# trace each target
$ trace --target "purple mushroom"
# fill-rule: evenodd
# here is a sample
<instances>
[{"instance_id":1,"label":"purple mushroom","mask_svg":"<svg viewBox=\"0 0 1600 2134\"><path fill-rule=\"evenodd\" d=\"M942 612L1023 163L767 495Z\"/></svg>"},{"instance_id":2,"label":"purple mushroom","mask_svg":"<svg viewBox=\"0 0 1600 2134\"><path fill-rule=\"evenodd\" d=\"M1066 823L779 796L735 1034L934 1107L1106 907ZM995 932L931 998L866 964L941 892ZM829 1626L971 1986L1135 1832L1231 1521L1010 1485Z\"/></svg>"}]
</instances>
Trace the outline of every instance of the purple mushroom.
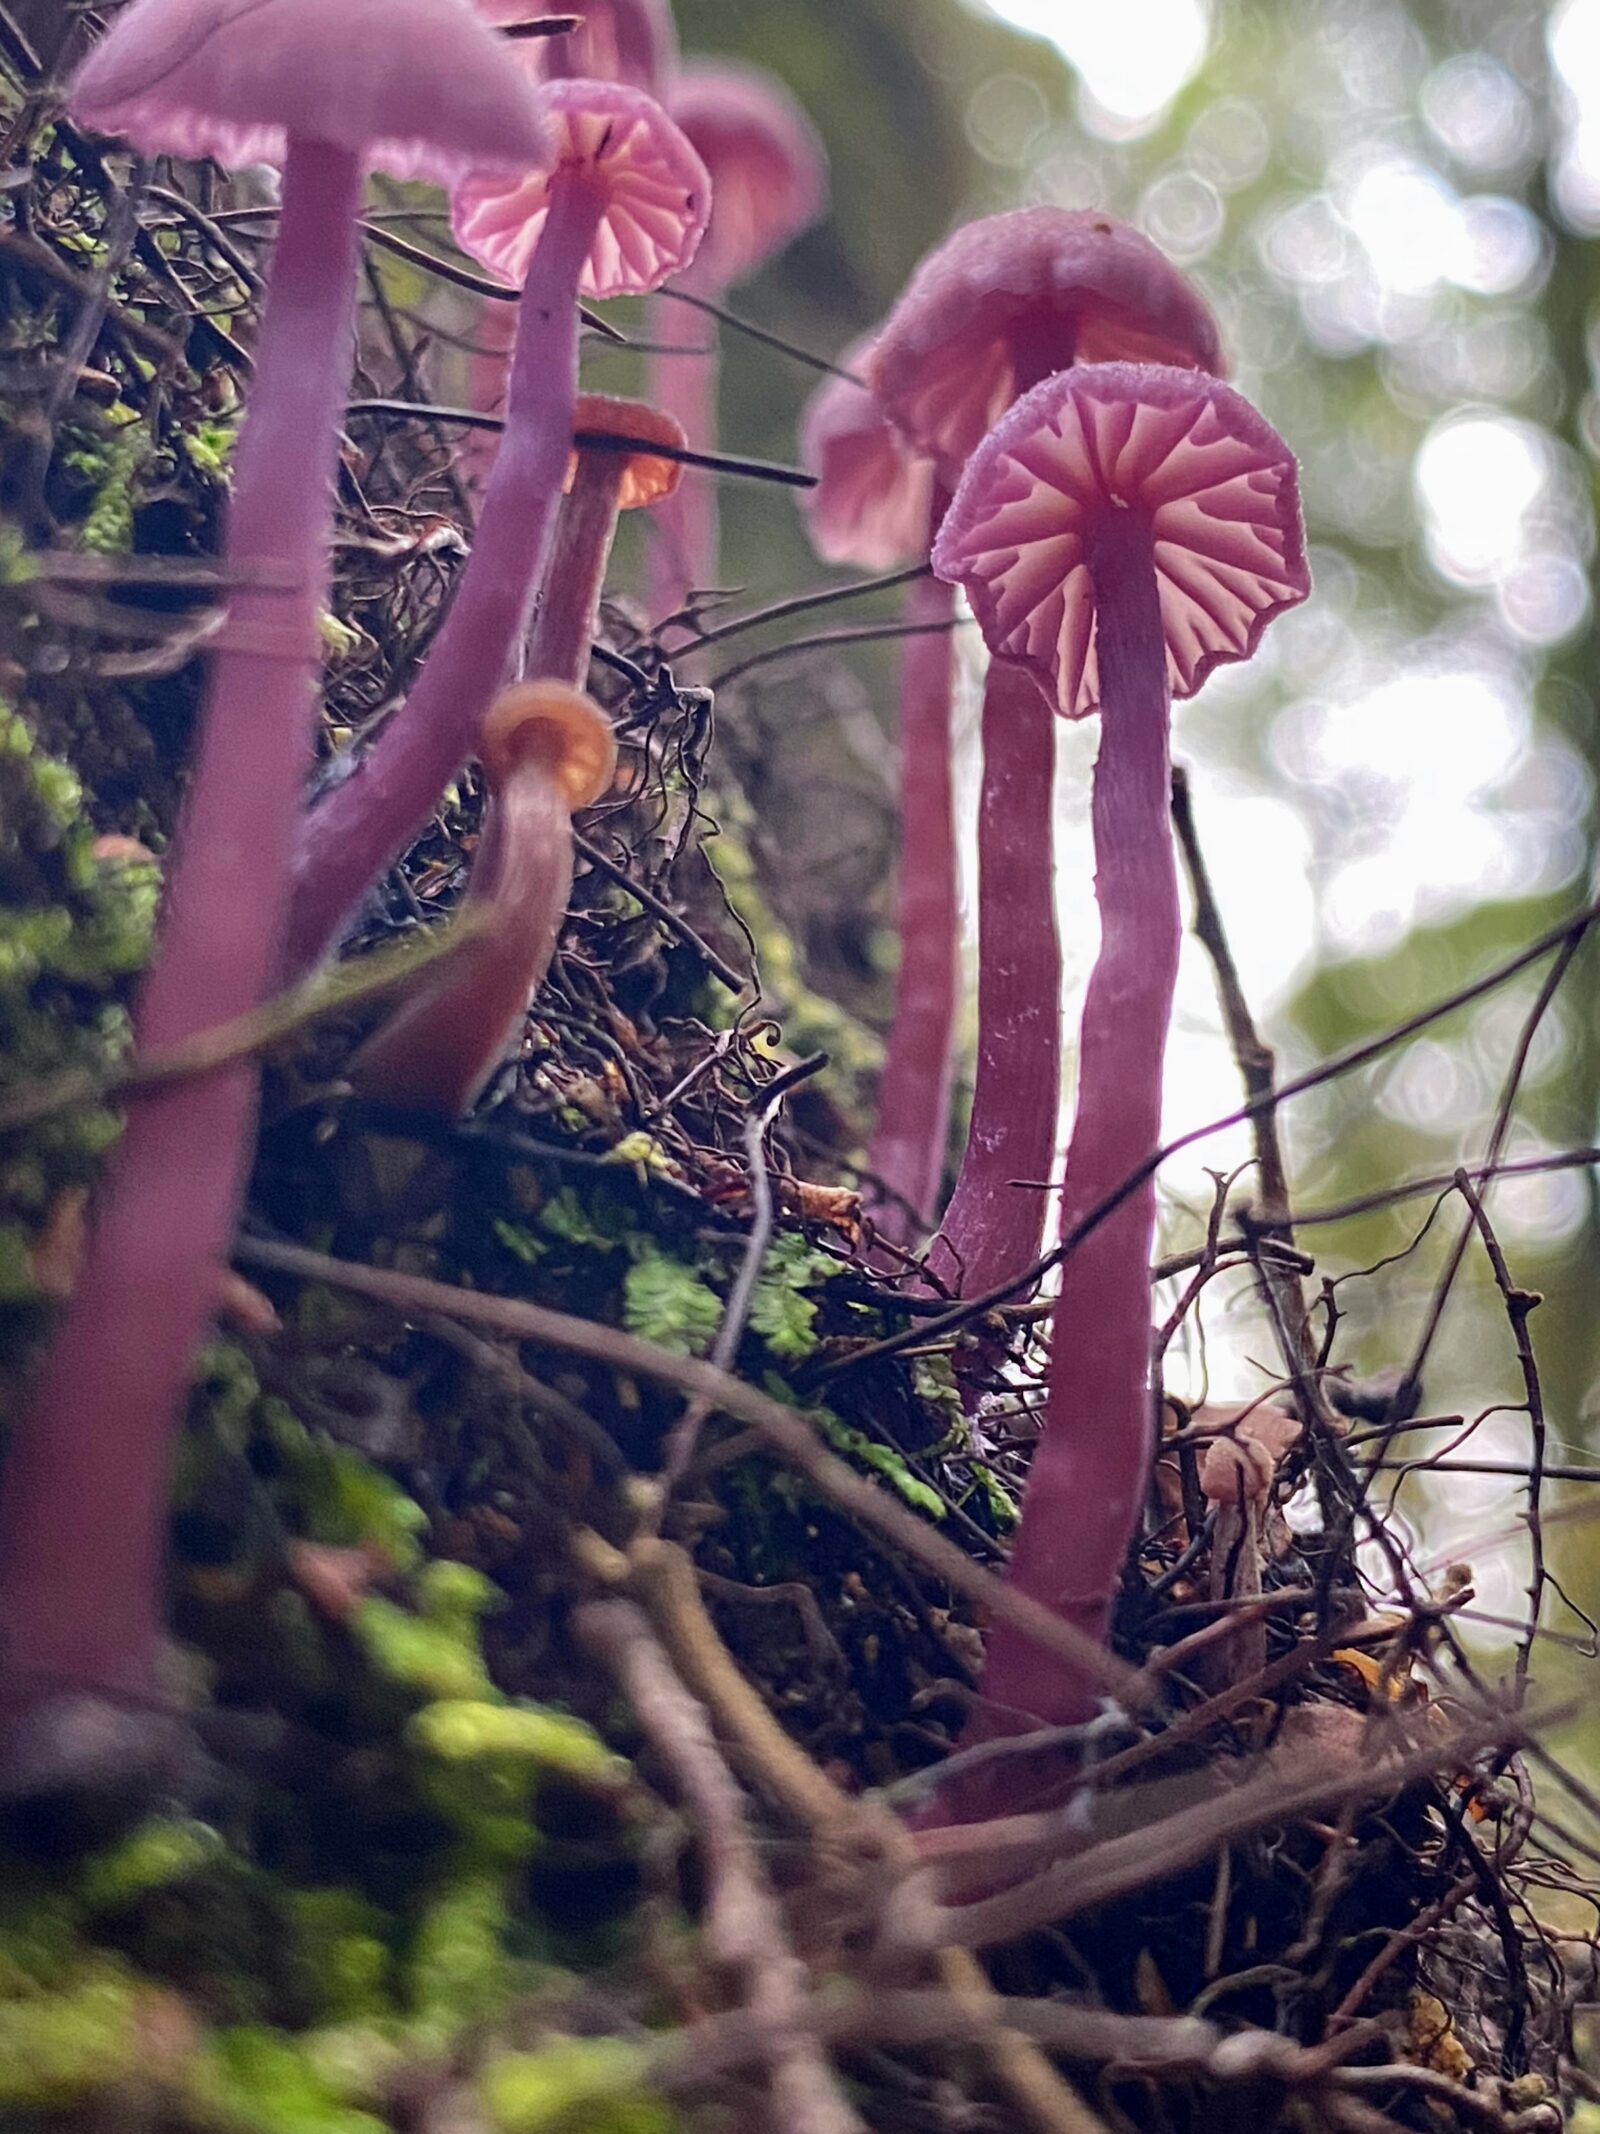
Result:
<instances>
[{"instance_id":1,"label":"purple mushroom","mask_svg":"<svg viewBox=\"0 0 1600 2134\"><path fill-rule=\"evenodd\" d=\"M485 722L480 749L489 802L461 913L472 929L453 954L423 972L411 992L356 1053L348 1073L359 1093L406 1107L460 1117L467 1113L521 1035L528 1003L550 964L565 916L572 875L571 817L603 795L615 773L617 743L601 707L566 683L546 680L518 685L499 698Z\"/></svg>"},{"instance_id":2,"label":"purple mushroom","mask_svg":"<svg viewBox=\"0 0 1600 2134\"><path fill-rule=\"evenodd\" d=\"M531 167L509 178L469 178L454 191L454 231L464 250L510 286L524 283L505 428L478 520L473 550L444 622L405 704L356 768L311 814L298 848L288 968L299 973L322 956L371 884L415 835L474 746L489 704L509 674L545 564L568 463L577 390L577 299L646 293L693 258L709 212L709 180L695 151L659 106L639 91L614 83L563 79L541 89L538 101L554 143L554 170Z\"/></svg>"},{"instance_id":3,"label":"purple mushroom","mask_svg":"<svg viewBox=\"0 0 1600 2134\"><path fill-rule=\"evenodd\" d=\"M935 570L965 588L998 665L1024 671L1065 717L1104 714L1092 805L1102 943L1083 1007L1076 1115L1068 1153L1062 1227L1067 1234L1139 1174L1159 1144L1162 1065L1181 935L1170 819L1170 697L1191 695L1217 664L1249 658L1268 622L1310 591L1294 459L1279 435L1236 393L1218 381L1174 368L1117 363L1068 370L1027 394L975 452L934 548ZM1008 1577L1075 1626L1103 1641L1126 1552L1137 1529L1153 1447L1150 1256L1155 1208L1153 1177L1129 1191L1068 1256L1053 1317L1047 1418L1033 1461ZM976 1733L1014 1731L1024 1713L1046 1724L1072 1723L1093 1714L1096 1684L1001 1621L990 1628Z\"/></svg>"},{"instance_id":4,"label":"purple mushroom","mask_svg":"<svg viewBox=\"0 0 1600 2134\"><path fill-rule=\"evenodd\" d=\"M913 583L905 601L909 634L901 651L898 919L899 963L868 1168L884 1190L872 1209L878 1229L898 1244L908 1244L932 1227L948 1132L954 1032L959 994L959 927L951 775L954 601L950 588L929 576ZM812 542L824 560L880 571L927 553L946 501L929 460L915 455L887 422L875 397L845 377L833 377L814 394L801 423L802 457L819 482L803 501ZM854 372L871 363L870 342L847 350L843 368Z\"/></svg>"},{"instance_id":5,"label":"purple mushroom","mask_svg":"<svg viewBox=\"0 0 1600 2134\"><path fill-rule=\"evenodd\" d=\"M685 64L672 89L667 106L706 164L713 185L713 208L705 240L680 286L688 293L719 302L731 285L750 276L823 213L828 167L821 140L806 114L781 82L761 69L720 62ZM703 475L684 482L659 515L652 550L652 605L660 616L675 612L689 593L716 584L719 540L715 489ZM678 354L654 358L650 386L652 401L679 421L693 444L709 450L716 442L719 370L715 321L702 316L697 322L713 339L707 357ZM682 313L662 304L656 307L663 341L682 336Z\"/></svg>"},{"instance_id":6,"label":"purple mushroom","mask_svg":"<svg viewBox=\"0 0 1600 2134\"><path fill-rule=\"evenodd\" d=\"M358 205L367 165L448 182L485 163L515 168L543 151L534 99L464 0L255 0L135 0L76 75L69 104L81 125L128 137L143 152L282 166L282 213L225 535L230 572L240 579L204 692L198 758L135 1032L141 1053L161 1052L254 1009L273 990L283 948L292 846L310 760L318 613L325 598L332 480L351 360ZM150 1689L161 1614L159 1570L172 1443L195 1348L214 1309L247 1164L258 1077L243 1063L136 1098L98 1203L88 1259L15 1435L0 1483L0 1612L7 1638L0 1697L27 1704L57 1686L136 1693Z\"/></svg>"},{"instance_id":7,"label":"purple mushroom","mask_svg":"<svg viewBox=\"0 0 1600 2134\"><path fill-rule=\"evenodd\" d=\"M1039 206L968 224L922 263L880 335L871 375L888 417L954 490L968 458L997 418L1023 393L1073 363L1114 358L1161 361L1215 372L1223 368L1215 323L1194 289L1143 236L1101 215ZM995 664L985 691L979 829L979 1051L967 1150L929 1265L966 1294L976 1294L1024 1269L1037 1254L1046 1206L1041 1191L1018 1190L1016 1181L1043 1181L1051 1171L1059 1097L1059 956L1051 865L1054 734L1041 694L1028 676Z\"/></svg>"},{"instance_id":8,"label":"purple mushroom","mask_svg":"<svg viewBox=\"0 0 1600 2134\"><path fill-rule=\"evenodd\" d=\"M663 99L677 67L677 38L668 0L586 0L577 29L528 48L528 65L550 80L574 77L621 82ZM480 311L468 383L470 406L483 413L499 412L503 404L508 364L516 333L516 307L490 299ZM467 438L461 453L462 465L474 478L485 478L495 455L497 440L494 432L476 428ZM508 26L534 19L543 11L530 0L471 0L489 22Z\"/></svg>"}]
</instances>

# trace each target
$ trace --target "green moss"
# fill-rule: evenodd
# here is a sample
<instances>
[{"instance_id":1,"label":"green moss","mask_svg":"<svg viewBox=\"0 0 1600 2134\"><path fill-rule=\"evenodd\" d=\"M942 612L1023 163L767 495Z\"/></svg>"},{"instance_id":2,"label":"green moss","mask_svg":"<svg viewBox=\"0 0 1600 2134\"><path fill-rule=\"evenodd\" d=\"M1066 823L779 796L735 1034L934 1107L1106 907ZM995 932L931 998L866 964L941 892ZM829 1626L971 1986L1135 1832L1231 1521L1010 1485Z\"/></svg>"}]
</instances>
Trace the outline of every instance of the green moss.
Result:
<instances>
[{"instance_id":1,"label":"green moss","mask_svg":"<svg viewBox=\"0 0 1600 2134\"><path fill-rule=\"evenodd\" d=\"M556 2040L535 2053L506 2054L489 2063L479 2079L479 2099L495 2134L671 2134L679 2119L667 2102L649 2095L643 2087L649 2063L648 2049L620 2039L573 2039Z\"/></svg>"},{"instance_id":2,"label":"green moss","mask_svg":"<svg viewBox=\"0 0 1600 2134\"><path fill-rule=\"evenodd\" d=\"M108 1960L93 1959L83 1965L78 1976L55 1991L0 2001L0 2105L16 2109L59 2109L81 2104L132 2078L140 2068L139 1989L121 1968Z\"/></svg>"},{"instance_id":3,"label":"green moss","mask_svg":"<svg viewBox=\"0 0 1600 2134\"><path fill-rule=\"evenodd\" d=\"M124 1909L152 1892L170 1886L216 1863L227 1851L222 1835L210 1826L192 1819L153 1819L141 1825L111 1849L86 1861L79 1880L78 1893L85 1908L91 1913Z\"/></svg>"},{"instance_id":4,"label":"green moss","mask_svg":"<svg viewBox=\"0 0 1600 2134\"><path fill-rule=\"evenodd\" d=\"M502 2015L523 1973L505 1949L510 1912L503 1877L498 1872L479 1872L455 1881L427 1906L414 1939L407 1967L407 1999L423 2038L436 2037L441 2045L469 2026L493 2022Z\"/></svg>"},{"instance_id":5,"label":"green moss","mask_svg":"<svg viewBox=\"0 0 1600 2134\"><path fill-rule=\"evenodd\" d=\"M302 2046L279 2033L247 2026L213 2035L192 2081L195 2100L225 2127L241 2134L384 2134L384 2123L372 2115L348 2106L327 2076Z\"/></svg>"},{"instance_id":6,"label":"green moss","mask_svg":"<svg viewBox=\"0 0 1600 2134\"><path fill-rule=\"evenodd\" d=\"M702 1356L714 1340L723 1316L723 1301L692 1268L642 1238L634 1242L634 1262L624 1281L623 1323L630 1332L678 1353Z\"/></svg>"}]
</instances>

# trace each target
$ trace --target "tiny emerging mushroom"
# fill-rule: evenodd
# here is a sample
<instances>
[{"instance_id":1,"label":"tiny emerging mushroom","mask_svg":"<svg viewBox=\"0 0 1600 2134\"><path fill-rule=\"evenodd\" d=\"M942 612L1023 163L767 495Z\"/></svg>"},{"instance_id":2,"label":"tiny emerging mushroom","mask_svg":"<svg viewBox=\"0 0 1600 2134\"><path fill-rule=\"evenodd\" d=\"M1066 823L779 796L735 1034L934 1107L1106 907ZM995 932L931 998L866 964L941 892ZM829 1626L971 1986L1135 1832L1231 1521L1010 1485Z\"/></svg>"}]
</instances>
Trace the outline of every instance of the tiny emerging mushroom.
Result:
<instances>
[{"instance_id":1,"label":"tiny emerging mushroom","mask_svg":"<svg viewBox=\"0 0 1600 2134\"><path fill-rule=\"evenodd\" d=\"M453 953L422 974L415 989L358 1050L348 1074L359 1094L398 1106L459 1117L468 1112L516 1041L528 1004L551 960L565 913L573 873L572 816L604 794L615 772L616 746L609 720L593 700L564 682L545 680L518 685L500 696L485 723L480 751L489 804L461 913L471 929Z\"/></svg>"},{"instance_id":2,"label":"tiny emerging mushroom","mask_svg":"<svg viewBox=\"0 0 1600 2134\"><path fill-rule=\"evenodd\" d=\"M1160 1141L1162 1070L1181 932L1170 818L1170 696L1192 694L1217 664L1249 658L1269 621L1310 590L1294 458L1280 436L1234 390L1196 371L1120 363L1080 367L1045 381L1012 409L974 454L934 548L935 570L964 585L995 658L1027 669L1065 717L1103 714L1092 805L1101 942L1081 1017L1078 1101L1066 1165L1061 1231L1071 1243L1053 1316L1047 1418L1031 1468L1008 1577L1101 1642L1147 1486L1152 1442L1150 1250L1156 1210L1152 1159ZM1097 1686L1003 1621L991 1628L982 1687L991 1712L1007 1706L1067 1725L1093 1715Z\"/></svg>"},{"instance_id":3,"label":"tiny emerging mushroom","mask_svg":"<svg viewBox=\"0 0 1600 2134\"><path fill-rule=\"evenodd\" d=\"M1206 1440L1198 1468L1201 1495L1215 1510L1210 1551L1210 1593L1213 1600L1247 1600L1262 1593L1261 1576L1272 1493L1282 1461L1303 1434L1299 1420L1267 1401L1240 1411L1197 1410L1190 1427L1216 1422L1216 1433ZM1266 1628L1261 1617L1242 1623L1208 1657L1208 1669L1214 1688L1250 1677L1266 1662Z\"/></svg>"},{"instance_id":4,"label":"tiny emerging mushroom","mask_svg":"<svg viewBox=\"0 0 1600 2134\"><path fill-rule=\"evenodd\" d=\"M528 653L528 669L533 675L579 685L585 677L606 570L620 512L655 506L676 490L682 466L658 448L682 449L687 441L679 422L641 402L599 395L582 395L575 406L575 445Z\"/></svg>"},{"instance_id":5,"label":"tiny emerging mushroom","mask_svg":"<svg viewBox=\"0 0 1600 2134\"><path fill-rule=\"evenodd\" d=\"M471 176L452 191L453 228L460 246L491 273L522 290L504 430L479 515L472 552L433 646L406 701L356 768L311 813L298 846L288 971L298 975L320 958L366 890L426 820L442 791L475 747L489 706L509 676L546 563L571 449L578 366L577 301L647 293L692 259L709 217L710 181L696 152L662 108L641 91L619 83L563 79L546 84L535 99L551 138L554 168L530 167L483 184ZM523 65L531 45L512 45L505 63Z\"/></svg>"}]
</instances>

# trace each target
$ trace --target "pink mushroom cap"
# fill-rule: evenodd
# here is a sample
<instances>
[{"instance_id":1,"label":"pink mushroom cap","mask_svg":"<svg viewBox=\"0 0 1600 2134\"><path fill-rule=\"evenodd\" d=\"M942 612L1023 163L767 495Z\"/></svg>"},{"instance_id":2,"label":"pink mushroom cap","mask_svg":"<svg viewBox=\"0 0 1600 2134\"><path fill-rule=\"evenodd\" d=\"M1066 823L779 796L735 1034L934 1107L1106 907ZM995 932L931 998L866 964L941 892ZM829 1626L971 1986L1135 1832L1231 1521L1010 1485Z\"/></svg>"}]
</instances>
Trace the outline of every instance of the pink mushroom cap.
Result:
<instances>
[{"instance_id":1,"label":"pink mushroom cap","mask_svg":"<svg viewBox=\"0 0 1600 2134\"><path fill-rule=\"evenodd\" d=\"M524 169L544 155L544 136L528 83L465 0L163 0L134 0L78 70L70 95L74 119L93 131L125 137L144 153L213 158L230 167L284 161L291 138L343 148L400 177L452 183L474 169Z\"/></svg>"},{"instance_id":2,"label":"pink mushroom cap","mask_svg":"<svg viewBox=\"0 0 1600 2134\"><path fill-rule=\"evenodd\" d=\"M1074 368L1048 379L1018 402L975 451L932 550L935 573L965 588L992 654L1027 668L1064 715L1081 718L1099 708L1094 592L1086 544L1097 516L1113 510L1144 513L1150 521L1170 687L1175 697L1191 696L1216 665L1249 658L1268 622L1310 593L1295 459L1279 435L1238 393L1214 378L1166 367L1118 362Z\"/></svg>"},{"instance_id":3,"label":"pink mushroom cap","mask_svg":"<svg viewBox=\"0 0 1600 2134\"><path fill-rule=\"evenodd\" d=\"M688 65L682 70L669 101L672 114L694 145L712 176L714 195L710 225L698 262L705 281L722 288L744 279L823 214L827 192L827 154L809 117L783 84L764 70L727 63Z\"/></svg>"},{"instance_id":4,"label":"pink mushroom cap","mask_svg":"<svg viewBox=\"0 0 1600 2134\"><path fill-rule=\"evenodd\" d=\"M552 139L555 168L566 174L583 169L605 203L580 282L580 294L591 299L646 293L693 260L709 216L711 184L703 162L679 127L651 97L622 83L578 79L549 82L536 98ZM512 287L522 285L548 213L552 173L535 167L510 180L488 175L468 177L454 190L452 222L458 243L488 271Z\"/></svg>"},{"instance_id":5,"label":"pink mushroom cap","mask_svg":"<svg viewBox=\"0 0 1600 2134\"><path fill-rule=\"evenodd\" d=\"M888 422L875 396L845 377L828 377L807 403L800 425L802 463L819 477L816 487L803 493L802 504L813 546L824 561L882 572L925 552L933 487L932 461L915 455ZM863 339L846 350L841 367L859 373L871 360L872 342Z\"/></svg>"},{"instance_id":6,"label":"pink mushroom cap","mask_svg":"<svg viewBox=\"0 0 1600 2134\"><path fill-rule=\"evenodd\" d=\"M576 0L569 10L554 0L470 0L479 15L496 26L520 25L567 13L582 16L577 28L559 36L535 40L537 64L546 79L574 77L622 81L658 96L669 81L677 64L677 37L668 0Z\"/></svg>"},{"instance_id":7,"label":"pink mushroom cap","mask_svg":"<svg viewBox=\"0 0 1600 2134\"><path fill-rule=\"evenodd\" d=\"M1226 367L1215 320L1187 279L1142 234L1099 213L1039 205L969 223L922 261L887 321L877 344L874 383L886 410L918 450L933 454L953 488L968 457L1021 391L1071 364L1132 360L1223 373Z\"/></svg>"}]
</instances>

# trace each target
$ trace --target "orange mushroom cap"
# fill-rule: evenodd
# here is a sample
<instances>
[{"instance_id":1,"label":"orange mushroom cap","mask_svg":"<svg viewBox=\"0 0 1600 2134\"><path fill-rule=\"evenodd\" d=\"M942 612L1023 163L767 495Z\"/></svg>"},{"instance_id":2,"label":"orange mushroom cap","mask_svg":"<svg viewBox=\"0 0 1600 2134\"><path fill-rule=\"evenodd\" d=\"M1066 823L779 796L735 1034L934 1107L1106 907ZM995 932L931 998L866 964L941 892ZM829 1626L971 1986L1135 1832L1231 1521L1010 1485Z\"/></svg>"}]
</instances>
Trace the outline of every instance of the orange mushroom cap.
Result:
<instances>
[{"instance_id":1,"label":"orange mushroom cap","mask_svg":"<svg viewBox=\"0 0 1600 2134\"><path fill-rule=\"evenodd\" d=\"M485 720L479 754L490 789L498 792L519 769L536 760L550 773L571 813L591 805L607 790L615 774L617 753L613 728L600 706L585 693L558 681L544 680L519 684L500 695Z\"/></svg>"},{"instance_id":2,"label":"orange mushroom cap","mask_svg":"<svg viewBox=\"0 0 1600 2134\"><path fill-rule=\"evenodd\" d=\"M639 401L607 395L582 394L575 404L574 431L579 434L594 433L636 443L639 449L627 455L617 500L618 511L650 507L676 490L683 469L680 462L648 449L655 445L682 451L689 443L682 425L672 416ZM576 478L581 446L570 456L564 487L569 492Z\"/></svg>"}]
</instances>

